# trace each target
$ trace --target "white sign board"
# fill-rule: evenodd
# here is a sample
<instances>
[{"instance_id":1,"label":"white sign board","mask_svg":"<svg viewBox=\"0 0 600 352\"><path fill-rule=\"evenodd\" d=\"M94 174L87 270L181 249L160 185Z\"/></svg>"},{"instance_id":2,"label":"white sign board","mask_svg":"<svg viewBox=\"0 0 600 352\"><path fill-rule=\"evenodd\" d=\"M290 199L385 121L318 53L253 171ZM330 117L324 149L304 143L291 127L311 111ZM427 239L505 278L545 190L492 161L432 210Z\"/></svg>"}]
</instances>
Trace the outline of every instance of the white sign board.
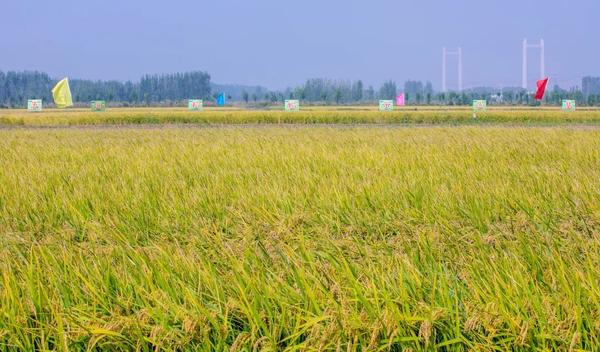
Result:
<instances>
[{"instance_id":1,"label":"white sign board","mask_svg":"<svg viewBox=\"0 0 600 352\"><path fill-rule=\"evenodd\" d=\"M562 110L565 111L570 111L568 112L576 111L576 101L574 100L563 100L562 103Z\"/></svg>"},{"instance_id":2,"label":"white sign board","mask_svg":"<svg viewBox=\"0 0 600 352\"><path fill-rule=\"evenodd\" d=\"M28 111L33 112L38 112L42 111L42 100L40 99L29 99L27 105L27 107Z\"/></svg>"},{"instance_id":3,"label":"white sign board","mask_svg":"<svg viewBox=\"0 0 600 352\"><path fill-rule=\"evenodd\" d=\"M285 100L285 111L299 111L300 109L300 104L299 100Z\"/></svg>"},{"instance_id":4,"label":"white sign board","mask_svg":"<svg viewBox=\"0 0 600 352\"><path fill-rule=\"evenodd\" d=\"M193 111L199 111L203 110L203 100L197 99L192 99L188 100L188 110Z\"/></svg>"},{"instance_id":5,"label":"white sign board","mask_svg":"<svg viewBox=\"0 0 600 352\"><path fill-rule=\"evenodd\" d=\"M473 100L473 110L476 111L485 111L487 108L487 101L485 100Z\"/></svg>"},{"instance_id":6,"label":"white sign board","mask_svg":"<svg viewBox=\"0 0 600 352\"><path fill-rule=\"evenodd\" d=\"M394 101L392 100L380 100L379 103L379 111L392 111L394 108Z\"/></svg>"}]
</instances>

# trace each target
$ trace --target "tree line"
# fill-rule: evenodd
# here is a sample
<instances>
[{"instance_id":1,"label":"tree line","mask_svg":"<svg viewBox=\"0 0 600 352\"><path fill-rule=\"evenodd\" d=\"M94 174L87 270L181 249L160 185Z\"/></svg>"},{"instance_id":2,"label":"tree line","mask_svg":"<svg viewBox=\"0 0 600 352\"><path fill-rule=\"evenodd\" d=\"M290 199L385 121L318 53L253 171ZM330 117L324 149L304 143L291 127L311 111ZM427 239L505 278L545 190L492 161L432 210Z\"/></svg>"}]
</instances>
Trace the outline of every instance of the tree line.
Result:
<instances>
[{"instance_id":1,"label":"tree line","mask_svg":"<svg viewBox=\"0 0 600 352\"><path fill-rule=\"evenodd\" d=\"M361 80L355 81L341 81L322 79L309 79L302 85L295 88L289 88L284 91L268 93L264 99L273 102L282 101L286 99L298 99L306 103L321 104L354 104L367 103L372 104L381 99L395 99L397 94L404 93L406 103L412 105L471 105L473 100L486 99L490 105L520 105L533 106L541 104L550 105L560 105L564 99L575 99L578 105L589 106L600 106L600 80L587 77L582 80L585 92L576 87L568 90L555 86L547 92L542 103L535 101L533 93L517 87L499 88L481 87L461 91L435 92L432 83L412 80L406 81L401 88L392 80L385 81L377 91L371 86L365 87Z\"/></svg>"},{"instance_id":2,"label":"tree line","mask_svg":"<svg viewBox=\"0 0 600 352\"><path fill-rule=\"evenodd\" d=\"M211 99L211 87L210 76L207 72L196 71L183 73L152 75L144 75L139 82L101 81L74 79L69 80L74 103L87 103L93 100L105 100L111 102L136 105L148 105L156 103L164 103L175 102L191 98ZM42 72L32 71L14 72L10 71L5 73L0 70L0 106L9 107L25 107L28 99L42 99L47 102L52 102L51 89L58 80Z\"/></svg>"},{"instance_id":3,"label":"tree line","mask_svg":"<svg viewBox=\"0 0 600 352\"><path fill-rule=\"evenodd\" d=\"M259 86L219 85L212 83L209 73L199 71L191 72L143 76L138 82L130 82L72 79L70 83L74 103L86 104L93 100L105 100L112 103L124 105L174 105L190 98L195 98L208 100L214 98L218 92L224 92L228 100L241 101L251 104L270 104L282 102L286 99L298 99L308 104L352 105L376 103L380 99L394 99L400 93L404 93L407 104L414 105L470 105L474 99L486 99L490 104L519 105L535 105L540 104L533 99L533 94L521 88L508 88L500 89L481 87L458 92L435 92L431 83L412 80L406 81L402 87L392 80L385 81L377 90L372 85L366 86L362 80L334 80L322 78L309 79L299 86L279 91L271 91ZM0 71L0 107L25 107L28 99L40 98L47 102L52 102L51 89L58 80L45 73L36 71L4 72ZM586 77L582 81L583 90L577 88L566 90L556 86L547 93L543 103L549 105L560 105L563 99L575 99L578 105L600 106L600 78Z\"/></svg>"}]
</instances>

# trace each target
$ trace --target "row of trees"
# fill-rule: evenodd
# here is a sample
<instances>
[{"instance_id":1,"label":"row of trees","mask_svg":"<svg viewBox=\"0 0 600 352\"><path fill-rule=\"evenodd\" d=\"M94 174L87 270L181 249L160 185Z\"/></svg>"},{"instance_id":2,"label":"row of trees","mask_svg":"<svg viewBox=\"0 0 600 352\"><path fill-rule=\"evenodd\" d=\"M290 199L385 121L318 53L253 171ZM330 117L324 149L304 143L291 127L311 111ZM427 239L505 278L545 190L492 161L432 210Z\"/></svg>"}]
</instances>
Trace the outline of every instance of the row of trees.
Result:
<instances>
[{"instance_id":1,"label":"row of trees","mask_svg":"<svg viewBox=\"0 0 600 352\"><path fill-rule=\"evenodd\" d=\"M365 88L361 80L355 81L319 79L309 79L301 86L292 89L288 89L283 95L309 102L319 102L341 104L345 104L357 102L362 100L367 96L374 96L376 91L371 87Z\"/></svg>"},{"instance_id":2,"label":"row of trees","mask_svg":"<svg viewBox=\"0 0 600 352\"><path fill-rule=\"evenodd\" d=\"M74 102L81 102L86 103L92 100L102 100L132 104L149 104L183 100L191 97L205 99L209 99L211 95L210 75L205 72L196 71L196 72L156 75L146 75L138 82L100 81L82 80L76 79L70 80L70 85ZM5 73L0 71L0 106L11 107L22 107L26 105L27 99L40 98L46 101L52 101L51 92L52 87L59 80L49 77L46 73L36 72L9 72Z\"/></svg>"},{"instance_id":3,"label":"row of trees","mask_svg":"<svg viewBox=\"0 0 600 352\"><path fill-rule=\"evenodd\" d=\"M587 99L590 95L600 95L600 77L592 77L586 76L588 77L583 77L582 82L582 91L583 97Z\"/></svg>"},{"instance_id":4,"label":"row of trees","mask_svg":"<svg viewBox=\"0 0 600 352\"><path fill-rule=\"evenodd\" d=\"M337 104L351 104L374 101L378 99L395 99L398 90L395 82L390 80L384 83L377 92L372 86L366 87L361 80L352 81L317 78L308 80L302 85L295 88L289 88L284 91L274 92L270 92L265 95L265 100L274 102L286 99L298 99L307 102L314 103ZM248 101L248 95L244 100Z\"/></svg>"},{"instance_id":5,"label":"row of trees","mask_svg":"<svg viewBox=\"0 0 600 352\"><path fill-rule=\"evenodd\" d=\"M394 99L398 93L404 92L406 103L420 105L469 105L475 99L486 99L491 104L526 105L538 105L531 94L520 88L505 88L501 90L490 88L477 88L459 92L435 93L431 82L407 81L401 89L393 80L385 81L378 91L371 86L366 87L361 80L352 81L324 79L320 78L307 80L303 85L281 91L268 91L262 87L212 84L208 73L197 71L193 72L143 76L139 82L97 81L73 79L70 83L74 102L86 103L92 100L103 100L125 104L146 105L161 103L173 103L193 97L207 100L216 97L216 92L225 92L227 99L241 101L259 103L270 103L281 102L286 99L299 99L306 103L319 104L350 104L373 103L380 99ZM57 80L42 72L0 72L0 106L9 107L24 107L28 99L39 98L52 102L50 91ZM557 86L546 94L544 104L559 105L563 99L575 99L579 105L600 105L600 79L586 77L583 81L584 92L578 89L564 90Z\"/></svg>"},{"instance_id":6,"label":"row of trees","mask_svg":"<svg viewBox=\"0 0 600 352\"><path fill-rule=\"evenodd\" d=\"M0 70L0 106L24 106L29 98L40 98L46 101L51 98L51 90L54 80L44 73L36 72L9 72L5 73Z\"/></svg>"},{"instance_id":7,"label":"row of trees","mask_svg":"<svg viewBox=\"0 0 600 352\"><path fill-rule=\"evenodd\" d=\"M528 92L521 88L506 88L501 90L488 88L480 88L469 90L459 93L455 92L451 92L444 94L437 94L431 97L427 95L425 100L416 103L429 104L467 105L471 104L474 99L485 99L491 104L537 106L541 104L546 105L561 105L563 100L568 99L576 100L577 104L581 106L600 106L600 94L592 94L584 95L582 91L577 89L566 90L562 89L558 86L554 86L551 90L547 91L542 102L539 102L534 99L534 93Z\"/></svg>"},{"instance_id":8,"label":"row of trees","mask_svg":"<svg viewBox=\"0 0 600 352\"><path fill-rule=\"evenodd\" d=\"M393 80L385 81L379 90L375 91L372 86L365 88L361 80L355 81L339 81L323 79L310 79L304 84L298 87L279 92L270 92L263 98L267 101L275 102L287 99L299 99L307 103L322 104L347 104L374 103L380 99L395 99L398 93L404 93L407 104L420 105L470 105L475 99L486 99L490 104L519 105L539 105L540 103L534 100L534 94L521 88L507 88L499 89L482 87L459 92L435 93L431 82L425 82L408 80L401 90ZM568 91L555 86L552 90L548 91L542 104L551 105L560 105L564 99L575 99L579 105L600 106L600 91L596 92L588 88L588 94L584 94L581 90L575 88Z\"/></svg>"}]
</instances>

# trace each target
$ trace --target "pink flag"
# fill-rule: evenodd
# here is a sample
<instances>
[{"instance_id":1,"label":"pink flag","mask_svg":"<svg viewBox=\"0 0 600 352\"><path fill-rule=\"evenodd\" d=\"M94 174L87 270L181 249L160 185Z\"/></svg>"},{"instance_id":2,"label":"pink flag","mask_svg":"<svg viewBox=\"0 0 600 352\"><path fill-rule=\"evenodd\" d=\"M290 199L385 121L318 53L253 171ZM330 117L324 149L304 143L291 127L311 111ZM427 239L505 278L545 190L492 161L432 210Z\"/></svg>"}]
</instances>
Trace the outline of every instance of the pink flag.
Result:
<instances>
[{"instance_id":1,"label":"pink flag","mask_svg":"<svg viewBox=\"0 0 600 352\"><path fill-rule=\"evenodd\" d=\"M399 106L405 106L405 95L406 94L402 93L398 95L397 94L396 101L396 105Z\"/></svg>"}]
</instances>

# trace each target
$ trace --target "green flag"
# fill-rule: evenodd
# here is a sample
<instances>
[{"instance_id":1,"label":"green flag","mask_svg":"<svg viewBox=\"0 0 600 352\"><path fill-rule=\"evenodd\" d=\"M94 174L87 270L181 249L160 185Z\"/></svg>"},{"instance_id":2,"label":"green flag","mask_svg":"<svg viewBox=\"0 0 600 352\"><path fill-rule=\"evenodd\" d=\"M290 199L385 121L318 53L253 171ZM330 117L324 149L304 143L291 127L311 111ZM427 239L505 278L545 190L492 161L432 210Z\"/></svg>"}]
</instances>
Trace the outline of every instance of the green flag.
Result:
<instances>
[{"instance_id":1,"label":"green flag","mask_svg":"<svg viewBox=\"0 0 600 352\"><path fill-rule=\"evenodd\" d=\"M68 78L64 78L56 84L56 85L52 90L52 92L55 104L58 108L65 108L73 105L70 88L69 87Z\"/></svg>"}]
</instances>

